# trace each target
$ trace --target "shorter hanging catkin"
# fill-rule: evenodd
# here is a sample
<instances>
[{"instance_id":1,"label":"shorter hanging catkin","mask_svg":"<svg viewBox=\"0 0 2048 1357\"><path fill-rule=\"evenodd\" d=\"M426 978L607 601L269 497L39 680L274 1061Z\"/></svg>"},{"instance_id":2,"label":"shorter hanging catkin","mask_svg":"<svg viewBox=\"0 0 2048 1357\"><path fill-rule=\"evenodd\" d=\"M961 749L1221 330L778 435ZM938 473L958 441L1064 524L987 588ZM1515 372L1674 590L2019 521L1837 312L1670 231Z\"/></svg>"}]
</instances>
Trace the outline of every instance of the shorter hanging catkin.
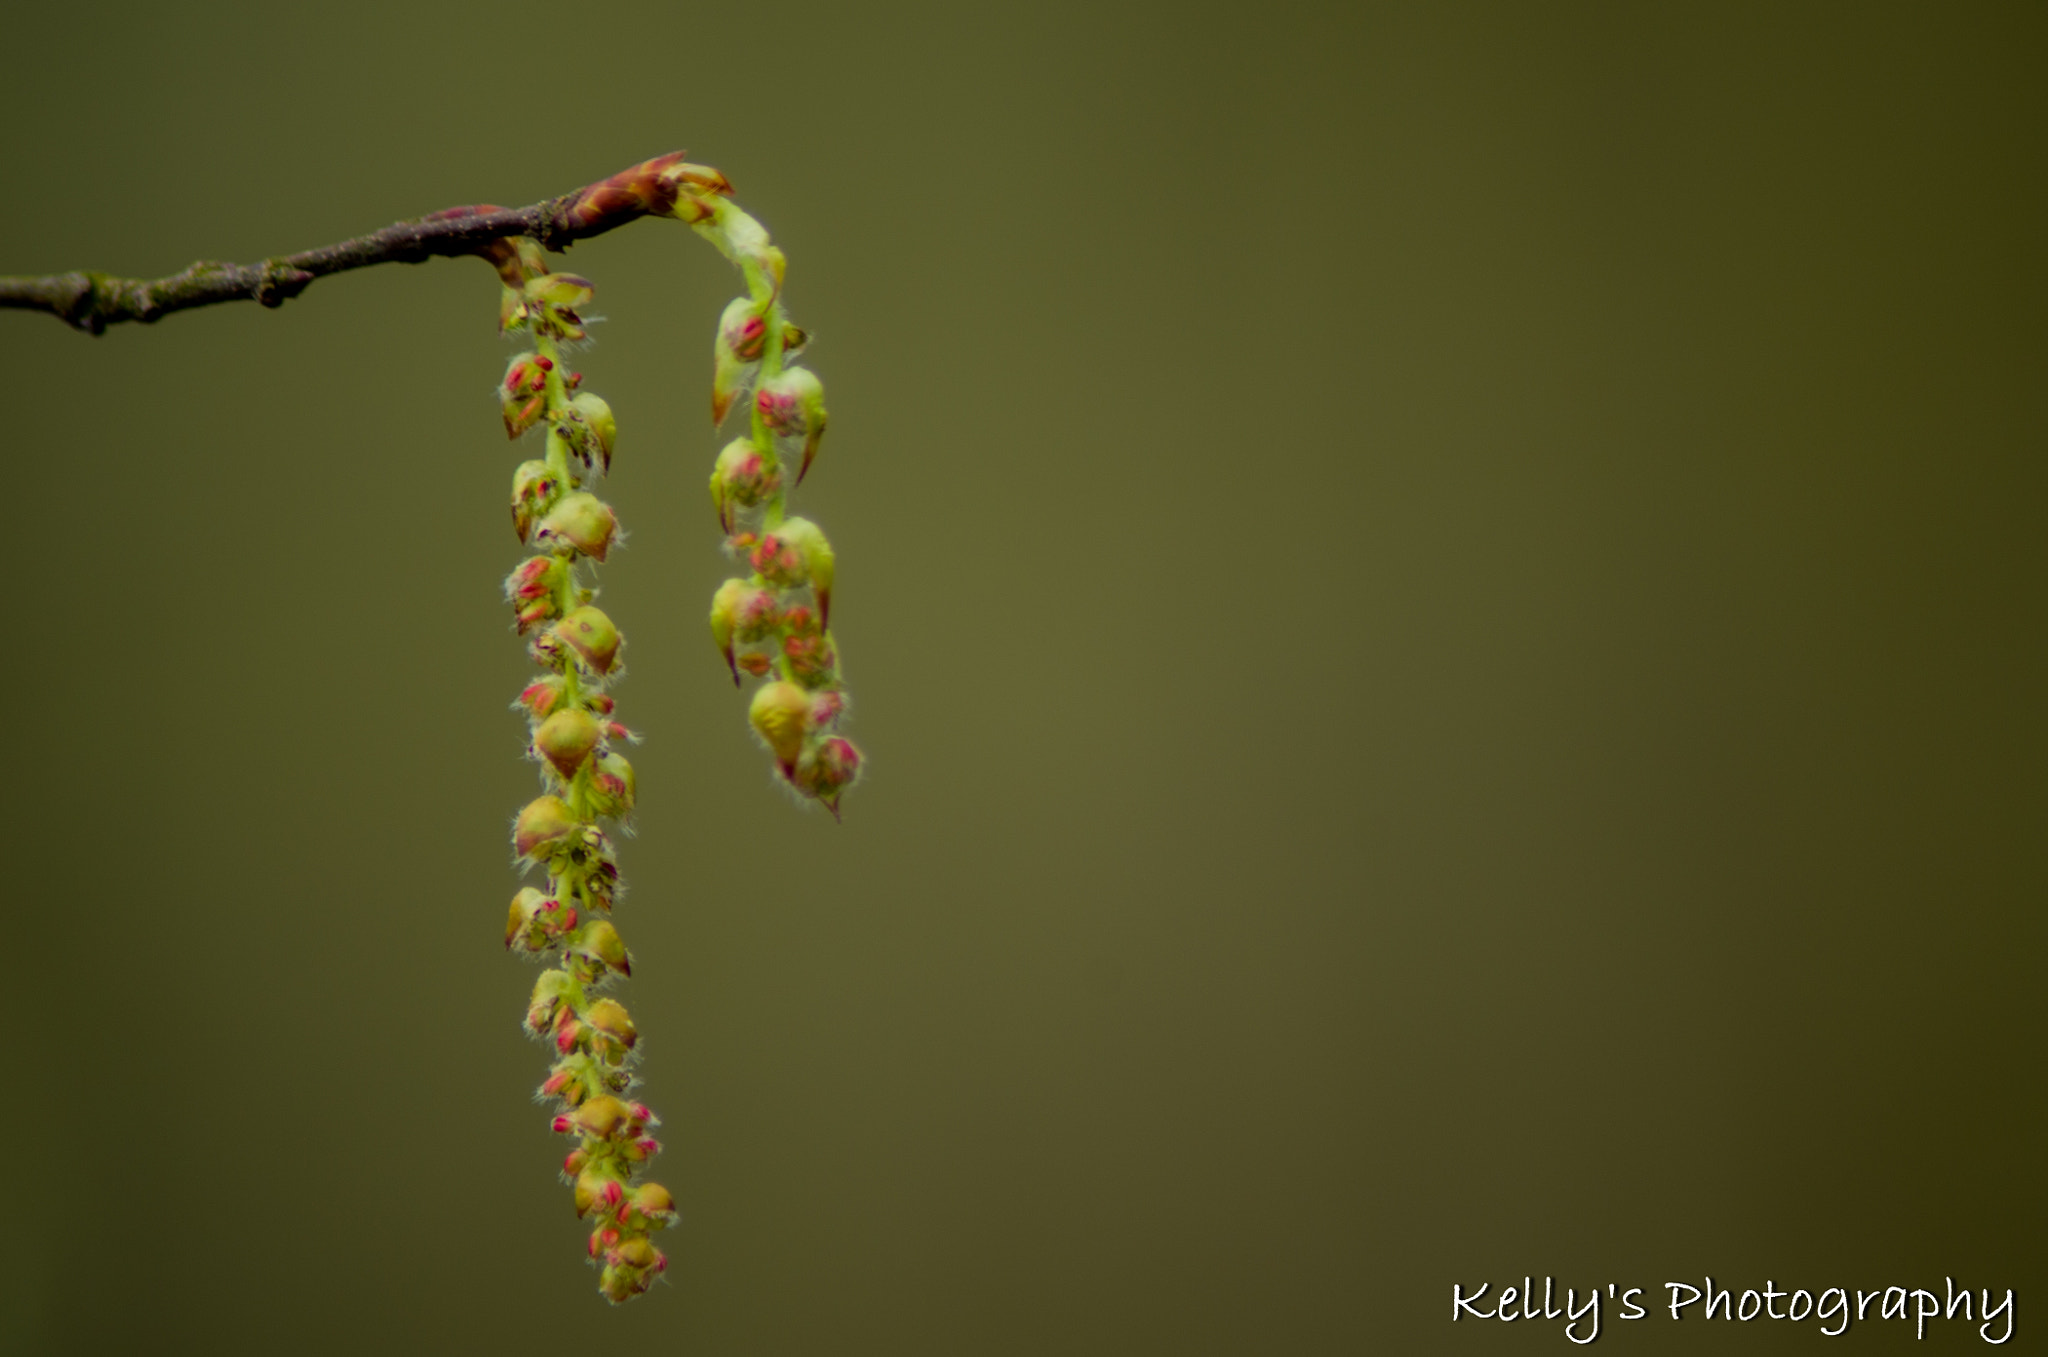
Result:
<instances>
[{"instance_id":1,"label":"shorter hanging catkin","mask_svg":"<svg viewBox=\"0 0 2048 1357\"><path fill-rule=\"evenodd\" d=\"M831 619L836 556L822 530L811 519L787 516L788 494L812 468L827 422L821 382L808 368L791 365L806 345L807 335L788 320L781 301L786 261L760 224L724 198L706 197L692 203L705 214L693 224L739 265L748 291L725 307L714 341L713 426L722 426L735 405L749 396L749 431L719 452L710 480L711 496L729 553L752 567L751 577L727 579L713 595L710 628L737 686L743 673L763 679L749 703L749 722L773 755L779 775L794 790L839 815L840 799L862 771L863 755L836 731L848 706Z\"/></svg>"}]
</instances>

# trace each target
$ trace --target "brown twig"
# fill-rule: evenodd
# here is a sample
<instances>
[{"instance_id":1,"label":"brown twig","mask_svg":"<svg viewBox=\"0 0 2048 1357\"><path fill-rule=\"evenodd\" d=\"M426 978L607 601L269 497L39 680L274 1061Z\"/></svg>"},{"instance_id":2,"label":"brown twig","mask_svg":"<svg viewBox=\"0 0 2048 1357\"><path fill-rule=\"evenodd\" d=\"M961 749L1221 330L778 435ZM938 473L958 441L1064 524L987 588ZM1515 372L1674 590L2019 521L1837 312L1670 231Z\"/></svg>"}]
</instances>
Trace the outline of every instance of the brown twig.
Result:
<instances>
[{"instance_id":1,"label":"brown twig","mask_svg":"<svg viewBox=\"0 0 2048 1357\"><path fill-rule=\"evenodd\" d=\"M477 254L498 262L494 242L524 236L557 253L574 241L600 234L647 214L668 214L684 187L728 195L731 188L715 170L682 163L682 151L652 159L565 196L514 209L485 205L451 208L325 247L245 265L201 261L174 275L151 280L125 279L87 271L39 277L0 277L0 307L47 311L79 329L98 336L108 325L131 320L150 324L173 312L230 301L253 300L272 308L297 295L320 276L389 262L420 263L432 257Z\"/></svg>"}]
</instances>

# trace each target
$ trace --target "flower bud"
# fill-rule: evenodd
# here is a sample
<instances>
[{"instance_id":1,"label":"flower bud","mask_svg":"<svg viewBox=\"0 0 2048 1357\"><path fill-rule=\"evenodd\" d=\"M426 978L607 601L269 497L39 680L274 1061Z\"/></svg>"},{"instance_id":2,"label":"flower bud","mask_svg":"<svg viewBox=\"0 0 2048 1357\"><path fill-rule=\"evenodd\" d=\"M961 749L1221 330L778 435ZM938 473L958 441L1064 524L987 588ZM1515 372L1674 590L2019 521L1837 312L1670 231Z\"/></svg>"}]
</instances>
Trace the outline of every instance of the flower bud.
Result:
<instances>
[{"instance_id":1,"label":"flower bud","mask_svg":"<svg viewBox=\"0 0 2048 1357\"><path fill-rule=\"evenodd\" d=\"M565 783L570 781L599 743L601 732L597 722L586 712L577 708L570 708L553 714L535 731L532 750L548 763Z\"/></svg>"},{"instance_id":2,"label":"flower bud","mask_svg":"<svg viewBox=\"0 0 2048 1357\"><path fill-rule=\"evenodd\" d=\"M812 462L827 424L827 414L822 397L822 383L808 368L796 367L760 382L755 395L756 407L768 428L779 436L802 436L804 447L796 481L800 486Z\"/></svg>"},{"instance_id":3,"label":"flower bud","mask_svg":"<svg viewBox=\"0 0 2048 1357\"><path fill-rule=\"evenodd\" d=\"M537 1034L547 1032L565 1011L565 1007L577 991L576 983L570 975L559 969L543 971L537 980L530 998L525 1024L529 1030Z\"/></svg>"},{"instance_id":4,"label":"flower bud","mask_svg":"<svg viewBox=\"0 0 2048 1357\"><path fill-rule=\"evenodd\" d=\"M657 1183L645 1182L638 1187L630 1199L631 1209L651 1221L663 1224L673 1224L677 1214L673 1198L666 1188Z\"/></svg>"},{"instance_id":5,"label":"flower bud","mask_svg":"<svg viewBox=\"0 0 2048 1357\"><path fill-rule=\"evenodd\" d=\"M730 578L723 583L714 595L709 620L714 641L733 674L735 687L740 683L734 658L733 641L739 629L742 615L753 599L765 593L739 578Z\"/></svg>"},{"instance_id":6,"label":"flower bud","mask_svg":"<svg viewBox=\"0 0 2048 1357\"><path fill-rule=\"evenodd\" d=\"M748 561L766 582L777 589L795 588L806 582L804 560L796 546L784 540L779 530L761 535L748 554Z\"/></svg>"},{"instance_id":7,"label":"flower bud","mask_svg":"<svg viewBox=\"0 0 2048 1357\"><path fill-rule=\"evenodd\" d=\"M527 301L574 309L587 303L594 294L594 285L585 277L568 273L546 273L528 280L524 289Z\"/></svg>"},{"instance_id":8,"label":"flower bud","mask_svg":"<svg viewBox=\"0 0 2048 1357\"><path fill-rule=\"evenodd\" d=\"M592 1094L583 1073L589 1068L587 1058L568 1056L559 1061L551 1069L549 1076L540 1087L538 1096L556 1098L574 1108Z\"/></svg>"},{"instance_id":9,"label":"flower bud","mask_svg":"<svg viewBox=\"0 0 2048 1357\"><path fill-rule=\"evenodd\" d=\"M608 403L593 393L581 393L572 400L561 421L560 430L569 450L586 468L596 464L608 473L616 436L616 423Z\"/></svg>"},{"instance_id":10,"label":"flower bud","mask_svg":"<svg viewBox=\"0 0 2048 1357\"><path fill-rule=\"evenodd\" d=\"M582 825L570 815L568 806L558 797L547 795L530 802L520 813L515 824L514 841L515 849L520 856L536 861L543 861L571 843Z\"/></svg>"},{"instance_id":11,"label":"flower bud","mask_svg":"<svg viewBox=\"0 0 2048 1357\"><path fill-rule=\"evenodd\" d=\"M714 372L712 407L715 429L722 425L737 395L744 390L763 354L767 327L760 302L748 297L736 299L728 304L721 316L714 342Z\"/></svg>"},{"instance_id":12,"label":"flower bud","mask_svg":"<svg viewBox=\"0 0 2048 1357\"><path fill-rule=\"evenodd\" d=\"M630 1050L637 1042L637 1030L625 1008L614 999L601 998L590 1005L586 1016L589 1025L623 1049Z\"/></svg>"},{"instance_id":13,"label":"flower bud","mask_svg":"<svg viewBox=\"0 0 2048 1357\"><path fill-rule=\"evenodd\" d=\"M515 472L511 509L516 531L521 542L527 541L534 521L547 512L559 496L563 488L558 478L544 460L529 460L518 467Z\"/></svg>"},{"instance_id":14,"label":"flower bud","mask_svg":"<svg viewBox=\"0 0 2048 1357\"><path fill-rule=\"evenodd\" d=\"M838 721L845 709L845 698L838 689L828 689L814 693L808 718L810 730L821 730L829 728Z\"/></svg>"},{"instance_id":15,"label":"flower bud","mask_svg":"<svg viewBox=\"0 0 2048 1357\"><path fill-rule=\"evenodd\" d=\"M534 721L544 720L566 701L566 681L560 675L550 675L535 681L522 691L514 706L527 710Z\"/></svg>"},{"instance_id":16,"label":"flower bud","mask_svg":"<svg viewBox=\"0 0 2048 1357\"><path fill-rule=\"evenodd\" d=\"M550 940L550 924L559 919L559 903L536 888L529 887L521 890L512 900L508 914L505 944L508 949L517 944L522 951L538 953L545 950Z\"/></svg>"},{"instance_id":17,"label":"flower bud","mask_svg":"<svg viewBox=\"0 0 2048 1357\"><path fill-rule=\"evenodd\" d=\"M607 1301L614 1304L621 1304L650 1289L657 1269L636 1269L608 1264L601 1271L599 1290Z\"/></svg>"},{"instance_id":18,"label":"flower bud","mask_svg":"<svg viewBox=\"0 0 2048 1357\"><path fill-rule=\"evenodd\" d=\"M527 352L516 356L510 362L499 392L503 418L508 437L516 438L532 427L544 411L548 360Z\"/></svg>"},{"instance_id":19,"label":"flower bud","mask_svg":"<svg viewBox=\"0 0 2048 1357\"><path fill-rule=\"evenodd\" d=\"M838 681L836 652L828 637L816 634L791 634L784 639L782 649L794 677L809 688L828 686Z\"/></svg>"},{"instance_id":20,"label":"flower bud","mask_svg":"<svg viewBox=\"0 0 2048 1357\"><path fill-rule=\"evenodd\" d=\"M601 1140L611 1139L626 1140L638 1134L647 1120L646 1109L638 1104L627 1104L611 1095L601 1095L584 1103L569 1119L571 1126L580 1133Z\"/></svg>"},{"instance_id":21,"label":"flower bud","mask_svg":"<svg viewBox=\"0 0 2048 1357\"><path fill-rule=\"evenodd\" d=\"M821 741L811 756L805 759L794 780L800 789L822 802L837 816L837 802L842 792L857 779L862 760L858 750L848 741L838 736Z\"/></svg>"},{"instance_id":22,"label":"flower bud","mask_svg":"<svg viewBox=\"0 0 2048 1357\"><path fill-rule=\"evenodd\" d=\"M620 754L607 752L599 758L591 782L591 787L598 814L621 819L630 814L635 803L637 791L635 774L629 762Z\"/></svg>"},{"instance_id":23,"label":"flower bud","mask_svg":"<svg viewBox=\"0 0 2048 1357\"><path fill-rule=\"evenodd\" d=\"M617 1266L639 1270L652 1269L659 1252L645 1237L635 1236L623 1239L608 1252L608 1261Z\"/></svg>"},{"instance_id":24,"label":"flower bud","mask_svg":"<svg viewBox=\"0 0 2048 1357\"><path fill-rule=\"evenodd\" d=\"M610 674L622 641L610 618L596 608L588 605L571 610L549 633L572 648L587 668L600 675Z\"/></svg>"},{"instance_id":25,"label":"flower bud","mask_svg":"<svg viewBox=\"0 0 2048 1357\"><path fill-rule=\"evenodd\" d=\"M751 725L773 753L785 777L793 773L802 748L810 706L810 696L798 685L786 680L765 685L757 690L750 704L749 719Z\"/></svg>"},{"instance_id":26,"label":"flower bud","mask_svg":"<svg viewBox=\"0 0 2048 1357\"><path fill-rule=\"evenodd\" d=\"M809 519L788 518L774 533L786 547L793 547L801 556L804 567L803 574L808 580L819 604L820 624L829 628L831 598L837 558L821 529Z\"/></svg>"},{"instance_id":27,"label":"flower bud","mask_svg":"<svg viewBox=\"0 0 2048 1357\"><path fill-rule=\"evenodd\" d=\"M710 491L722 530L731 533L734 527L733 507L752 508L761 504L781 488L780 473L750 438L741 438L727 445L717 459L710 480Z\"/></svg>"},{"instance_id":28,"label":"flower bud","mask_svg":"<svg viewBox=\"0 0 2048 1357\"><path fill-rule=\"evenodd\" d=\"M608 969L629 977L631 973L630 959L622 939L613 925L604 919L596 919L584 924L566 944L566 950L572 955L586 960L598 967L600 971Z\"/></svg>"},{"instance_id":29,"label":"flower bud","mask_svg":"<svg viewBox=\"0 0 2048 1357\"><path fill-rule=\"evenodd\" d=\"M616 518L612 509L592 495L579 491L564 495L541 520L536 530L534 541L543 548L560 551L571 547L601 562L605 560L617 530Z\"/></svg>"},{"instance_id":30,"label":"flower bud","mask_svg":"<svg viewBox=\"0 0 2048 1357\"><path fill-rule=\"evenodd\" d=\"M541 623L556 617L559 597L566 580L567 565L561 557L541 556L526 560L508 576L504 586L507 597L514 607L517 626L522 635Z\"/></svg>"},{"instance_id":31,"label":"flower bud","mask_svg":"<svg viewBox=\"0 0 2048 1357\"><path fill-rule=\"evenodd\" d=\"M608 1213L612 1207L623 1201L623 1190L615 1177L593 1165L586 1165L576 1176L573 1191L573 1198L577 1216L584 1217L596 1209Z\"/></svg>"}]
</instances>

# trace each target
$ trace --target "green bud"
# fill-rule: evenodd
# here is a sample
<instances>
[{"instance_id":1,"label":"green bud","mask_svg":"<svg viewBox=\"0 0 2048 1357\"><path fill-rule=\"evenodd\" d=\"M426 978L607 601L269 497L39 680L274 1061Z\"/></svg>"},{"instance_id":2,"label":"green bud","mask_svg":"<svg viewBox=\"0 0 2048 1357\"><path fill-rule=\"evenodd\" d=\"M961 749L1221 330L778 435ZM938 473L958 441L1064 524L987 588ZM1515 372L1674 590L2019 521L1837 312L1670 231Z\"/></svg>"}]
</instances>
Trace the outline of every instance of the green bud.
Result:
<instances>
[{"instance_id":1,"label":"green bud","mask_svg":"<svg viewBox=\"0 0 2048 1357\"><path fill-rule=\"evenodd\" d=\"M605 613L588 605L571 610L549 633L573 649L587 668L600 675L610 674L622 642L616 628Z\"/></svg>"},{"instance_id":2,"label":"green bud","mask_svg":"<svg viewBox=\"0 0 2048 1357\"><path fill-rule=\"evenodd\" d=\"M617 530L616 518L612 509L592 495L580 491L564 495L540 521L535 533L536 546L559 551L570 547L601 562L605 559Z\"/></svg>"},{"instance_id":3,"label":"green bud","mask_svg":"<svg viewBox=\"0 0 2048 1357\"><path fill-rule=\"evenodd\" d=\"M530 802L520 813L515 824L514 845L518 855L538 862L545 860L572 842L581 825L570 813L567 805L558 797L547 795Z\"/></svg>"},{"instance_id":4,"label":"green bud","mask_svg":"<svg viewBox=\"0 0 2048 1357\"><path fill-rule=\"evenodd\" d=\"M729 302L720 318L714 342L714 376L712 402L714 428L722 426L734 400L747 385L763 354L767 327L762 305L750 296Z\"/></svg>"},{"instance_id":5,"label":"green bud","mask_svg":"<svg viewBox=\"0 0 2048 1357\"><path fill-rule=\"evenodd\" d=\"M753 509L781 488L780 473L772 459L764 454L749 437L732 441L722 450L715 463L710 483L712 497L723 529L730 534L734 527L733 507Z\"/></svg>"},{"instance_id":6,"label":"green bud","mask_svg":"<svg viewBox=\"0 0 2048 1357\"><path fill-rule=\"evenodd\" d=\"M632 1209L656 1223L673 1224L677 1214L672 1196L666 1188L655 1182L645 1182L636 1189L630 1199Z\"/></svg>"},{"instance_id":7,"label":"green bud","mask_svg":"<svg viewBox=\"0 0 2048 1357\"><path fill-rule=\"evenodd\" d=\"M546 1033L567 1004L574 1003L580 991L572 976L558 968L542 972L537 980L530 999L525 1025L535 1033Z\"/></svg>"},{"instance_id":8,"label":"green bud","mask_svg":"<svg viewBox=\"0 0 2048 1357\"><path fill-rule=\"evenodd\" d=\"M637 1043L637 1030L623 1005L610 998L601 998L590 1005L586 1016L589 1025L609 1038L622 1048L630 1050Z\"/></svg>"},{"instance_id":9,"label":"green bud","mask_svg":"<svg viewBox=\"0 0 2048 1357\"><path fill-rule=\"evenodd\" d=\"M608 403L594 394L585 392L573 398L559 426L572 454L586 466L597 464L608 473L616 438L616 423Z\"/></svg>"},{"instance_id":10,"label":"green bud","mask_svg":"<svg viewBox=\"0 0 2048 1357\"><path fill-rule=\"evenodd\" d=\"M590 784L597 813L616 818L622 818L630 814L636 801L637 790L635 773L629 762L620 754L609 752L599 758Z\"/></svg>"},{"instance_id":11,"label":"green bud","mask_svg":"<svg viewBox=\"0 0 2048 1357\"><path fill-rule=\"evenodd\" d=\"M574 309L587 303L594 294L594 285L583 276L567 273L548 273L529 279L524 290L527 301Z\"/></svg>"},{"instance_id":12,"label":"green bud","mask_svg":"<svg viewBox=\"0 0 2048 1357\"><path fill-rule=\"evenodd\" d=\"M765 685L757 690L750 704L749 722L773 753L785 777L792 774L802 750L810 706L810 696L799 686L786 680Z\"/></svg>"},{"instance_id":13,"label":"green bud","mask_svg":"<svg viewBox=\"0 0 2048 1357\"><path fill-rule=\"evenodd\" d=\"M797 485L801 484L813 460L828 421L819 379L807 368L795 367L760 383L755 394L755 404L767 427L779 436L802 436L803 452L796 480Z\"/></svg>"},{"instance_id":14,"label":"green bud","mask_svg":"<svg viewBox=\"0 0 2048 1357\"><path fill-rule=\"evenodd\" d=\"M542 723L533 736L533 751L547 762L565 783L571 780L598 744L601 736L600 727L589 713L579 708L570 708L555 713Z\"/></svg>"},{"instance_id":15,"label":"green bud","mask_svg":"<svg viewBox=\"0 0 2048 1357\"><path fill-rule=\"evenodd\" d=\"M615 927L608 920L596 919L584 924L568 943L567 949L571 954L595 964L601 969L608 969L629 977L631 973L630 959L623 942Z\"/></svg>"},{"instance_id":16,"label":"green bud","mask_svg":"<svg viewBox=\"0 0 2048 1357\"><path fill-rule=\"evenodd\" d=\"M751 596L759 591L742 579L732 578L725 581L715 594L710 614L710 625L714 641L732 674L736 687L740 682L735 660L733 640L742 610Z\"/></svg>"},{"instance_id":17,"label":"green bud","mask_svg":"<svg viewBox=\"0 0 2048 1357\"><path fill-rule=\"evenodd\" d=\"M830 603L836 564L836 557L826 537L814 522L799 517L788 519L775 530L775 535L798 552L803 560L806 574L819 605L819 621L822 626L829 626Z\"/></svg>"},{"instance_id":18,"label":"green bud","mask_svg":"<svg viewBox=\"0 0 2048 1357\"><path fill-rule=\"evenodd\" d=\"M520 891L511 902L507 921L506 946L509 950L516 945L523 951L538 953L545 950L550 940L550 925L560 923L564 916L559 903L540 890L529 887Z\"/></svg>"},{"instance_id":19,"label":"green bud","mask_svg":"<svg viewBox=\"0 0 2048 1357\"><path fill-rule=\"evenodd\" d=\"M527 541L534 521L547 512L561 494L563 487L560 480L543 460L530 460L521 464L515 471L511 509L516 531L521 542Z\"/></svg>"}]
</instances>

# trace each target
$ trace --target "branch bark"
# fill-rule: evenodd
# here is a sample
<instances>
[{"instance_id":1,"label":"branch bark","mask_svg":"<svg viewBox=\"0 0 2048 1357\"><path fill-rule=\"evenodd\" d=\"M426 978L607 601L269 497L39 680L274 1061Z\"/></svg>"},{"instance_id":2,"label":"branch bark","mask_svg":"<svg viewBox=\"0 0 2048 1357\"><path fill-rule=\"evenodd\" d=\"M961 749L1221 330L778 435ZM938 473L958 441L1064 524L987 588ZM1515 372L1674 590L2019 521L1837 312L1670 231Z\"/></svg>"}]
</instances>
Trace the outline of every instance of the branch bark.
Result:
<instances>
[{"instance_id":1,"label":"branch bark","mask_svg":"<svg viewBox=\"0 0 2048 1357\"><path fill-rule=\"evenodd\" d=\"M570 194L512 210L487 204L450 208L325 247L240 265L201 260L176 274L149 280L120 278L94 272L72 272L41 277L0 277L0 307L46 311L80 330L99 335L109 325L127 321L152 323L174 312L231 301L253 300L273 309L298 294L319 277L384 263L420 263L430 258L480 254L495 264L509 249L496 243L523 236L559 253L576 240L596 236L647 214L668 214L686 189L730 195L731 187L716 170L683 163L683 151L651 159Z\"/></svg>"}]
</instances>

